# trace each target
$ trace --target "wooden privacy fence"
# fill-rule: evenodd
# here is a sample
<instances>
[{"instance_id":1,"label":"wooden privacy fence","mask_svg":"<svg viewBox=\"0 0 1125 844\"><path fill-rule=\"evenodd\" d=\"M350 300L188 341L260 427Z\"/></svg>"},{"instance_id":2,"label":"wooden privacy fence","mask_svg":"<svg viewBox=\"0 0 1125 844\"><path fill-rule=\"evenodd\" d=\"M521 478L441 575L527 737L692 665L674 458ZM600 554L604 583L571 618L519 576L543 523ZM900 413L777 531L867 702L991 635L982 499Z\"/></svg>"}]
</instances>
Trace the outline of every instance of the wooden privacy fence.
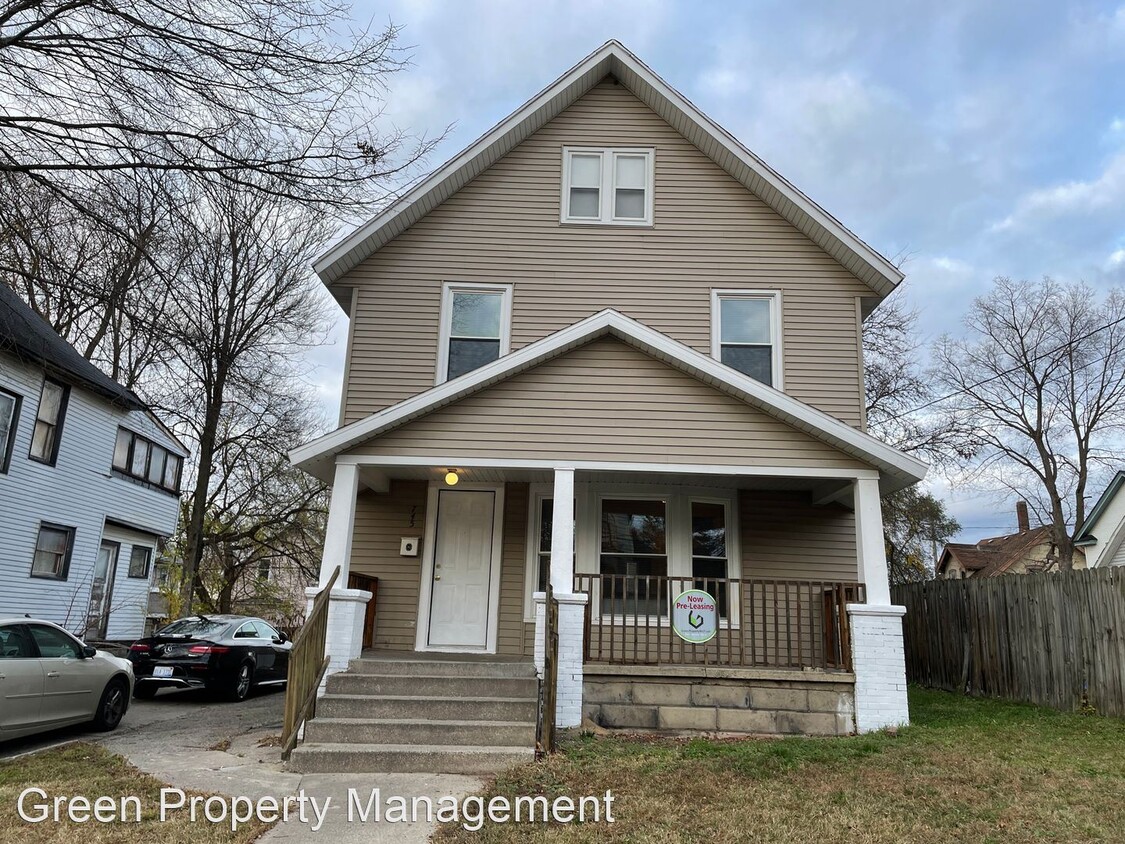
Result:
<instances>
[{"instance_id":1,"label":"wooden privacy fence","mask_svg":"<svg viewBox=\"0 0 1125 844\"><path fill-rule=\"evenodd\" d=\"M766 668L851 670L851 643L846 604L864 601L862 583L827 581L600 574L580 574L575 577L575 591L589 595L585 624L585 661L624 664L691 664ZM704 589L717 600L721 621L716 636L704 646L685 643L672 630L670 622L671 603L681 592L691 589Z\"/></svg>"},{"instance_id":2,"label":"wooden privacy fence","mask_svg":"<svg viewBox=\"0 0 1125 844\"><path fill-rule=\"evenodd\" d=\"M314 716L318 689L331 659L326 653L326 639L330 592L340 574L340 568L336 567L328 583L315 597L309 615L294 641L289 657L282 739L282 759L287 761L296 744L300 727L310 718Z\"/></svg>"},{"instance_id":3,"label":"wooden privacy fence","mask_svg":"<svg viewBox=\"0 0 1125 844\"><path fill-rule=\"evenodd\" d=\"M938 580L893 587L892 600L906 607L904 626L908 680L927 686L974 695L1004 698L1069 710L1088 705L1103 715L1125 716L1125 568L1110 567L1048 574L1009 575L984 579Z\"/></svg>"}]
</instances>

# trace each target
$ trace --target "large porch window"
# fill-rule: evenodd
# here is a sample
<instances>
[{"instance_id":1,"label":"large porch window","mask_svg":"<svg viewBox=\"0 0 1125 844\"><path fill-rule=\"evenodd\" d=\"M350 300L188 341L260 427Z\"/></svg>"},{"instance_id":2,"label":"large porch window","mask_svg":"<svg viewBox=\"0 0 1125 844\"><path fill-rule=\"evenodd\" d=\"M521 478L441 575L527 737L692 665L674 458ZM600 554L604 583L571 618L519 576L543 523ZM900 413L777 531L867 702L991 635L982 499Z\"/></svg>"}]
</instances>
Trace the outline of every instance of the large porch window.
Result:
<instances>
[{"instance_id":1,"label":"large porch window","mask_svg":"<svg viewBox=\"0 0 1125 844\"><path fill-rule=\"evenodd\" d=\"M736 547L735 491L688 488L615 488L609 485L582 484L576 490L576 573L599 575L600 592L592 609L597 615L666 618L674 595L691 588L707 590L718 600L721 619L729 619L732 608L727 579L740 577ZM553 507L550 484L532 484L529 504L527 588L525 618L533 620L532 591L545 591L549 577Z\"/></svg>"}]
</instances>

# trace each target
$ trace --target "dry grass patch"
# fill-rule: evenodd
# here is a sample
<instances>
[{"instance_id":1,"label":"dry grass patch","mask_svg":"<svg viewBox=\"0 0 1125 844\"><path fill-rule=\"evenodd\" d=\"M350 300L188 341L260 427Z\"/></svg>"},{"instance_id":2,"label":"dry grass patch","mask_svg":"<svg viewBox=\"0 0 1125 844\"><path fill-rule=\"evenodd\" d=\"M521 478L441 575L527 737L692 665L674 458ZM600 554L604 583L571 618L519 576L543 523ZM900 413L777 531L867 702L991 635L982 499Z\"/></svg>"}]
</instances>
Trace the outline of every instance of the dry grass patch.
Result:
<instances>
[{"instance_id":1,"label":"dry grass patch","mask_svg":"<svg viewBox=\"0 0 1125 844\"><path fill-rule=\"evenodd\" d=\"M185 813L170 813L167 822L159 822L160 789L166 784L132 766L123 758L93 744L76 743L0 764L0 841L24 844L159 844L244 844L259 837L269 826L255 821L241 827L236 834L229 827L200 820L192 824ZM46 790L49 800L56 796L86 796L92 800L103 795L119 798L126 795L139 797L142 808L141 823L100 823L93 820L76 824L65 819L58 823L51 820L33 824L23 820L16 811L19 793L30 785Z\"/></svg>"},{"instance_id":2,"label":"dry grass patch","mask_svg":"<svg viewBox=\"0 0 1125 844\"><path fill-rule=\"evenodd\" d=\"M520 766L496 780L488 793L513 797L520 794L581 795L614 791L616 823L565 826L489 825L476 835L451 827L440 830L440 842L688 842L715 844L762 842L878 844L1097 842L1125 842L1125 722L994 701L973 700L939 692L911 690L913 726L894 736L885 734L841 739L790 738L775 740L649 740L625 737L580 737L548 763Z\"/></svg>"}]
</instances>

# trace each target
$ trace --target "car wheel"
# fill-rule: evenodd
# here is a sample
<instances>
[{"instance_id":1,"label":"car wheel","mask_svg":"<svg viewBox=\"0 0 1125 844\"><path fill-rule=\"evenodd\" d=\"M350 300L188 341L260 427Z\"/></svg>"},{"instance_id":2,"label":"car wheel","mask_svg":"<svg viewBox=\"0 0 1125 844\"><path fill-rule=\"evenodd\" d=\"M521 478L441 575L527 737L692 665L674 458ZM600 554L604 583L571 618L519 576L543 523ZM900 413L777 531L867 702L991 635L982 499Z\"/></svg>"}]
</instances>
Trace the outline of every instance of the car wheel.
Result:
<instances>
[{"instance_id":1,"label":"car wheel","mask_svg":"<svg viewBox=\"0 0 1125 844\"><path fill-rule=\"evenodd\" d=\"M114 679L107 684L99 702L93 721L94 728L100 731L112 731L118 726L126 710L128 701L128 688L127 683L119 679Z\"/></svg>"},{"instance_id":2,"label":"car wheel","mask_svg":"<svg viewBox=\"0 0 1125 844\"><path fill-rule=\"evenodd\" d=\"M155 697L156 693L159 691L159 687L150 683L146 683L142 684L138 683L135 687L133 693L133 697L140 700L150 700Z\"/></svg>"},{"instance_id":3,"label":"car wheel","mask_svg":"<svg viewBox=\"0 0 1125 844\"><path fill-rule=\"evenodd\" d=\"M237 702L245 700L249 694L252 686L253 672L252 666L248 663L243 663L239 668L236 676L228 689L227 698L232 701Z\"/></svg>"}]
</instances>

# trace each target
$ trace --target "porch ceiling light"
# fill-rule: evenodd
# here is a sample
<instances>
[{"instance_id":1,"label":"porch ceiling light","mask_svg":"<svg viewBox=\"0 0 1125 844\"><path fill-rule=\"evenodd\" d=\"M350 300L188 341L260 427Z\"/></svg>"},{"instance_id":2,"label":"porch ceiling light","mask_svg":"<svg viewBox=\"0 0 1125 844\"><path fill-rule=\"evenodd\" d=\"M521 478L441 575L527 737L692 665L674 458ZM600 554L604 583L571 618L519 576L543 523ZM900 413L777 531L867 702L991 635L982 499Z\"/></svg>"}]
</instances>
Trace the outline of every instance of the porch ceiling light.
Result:
<instances>
[{"instance_id":1,"label":"porch ceiling light","mask_svg":"<svg viewBox=\"0 0 1125 844\"><path fill-rule=\"evenodd\" d=\"M446 484L450 486L454 486L458 483L459 479L458 474L454 471L448 471L445 476L445 480Z\"/></svg>"}]
</instances>

